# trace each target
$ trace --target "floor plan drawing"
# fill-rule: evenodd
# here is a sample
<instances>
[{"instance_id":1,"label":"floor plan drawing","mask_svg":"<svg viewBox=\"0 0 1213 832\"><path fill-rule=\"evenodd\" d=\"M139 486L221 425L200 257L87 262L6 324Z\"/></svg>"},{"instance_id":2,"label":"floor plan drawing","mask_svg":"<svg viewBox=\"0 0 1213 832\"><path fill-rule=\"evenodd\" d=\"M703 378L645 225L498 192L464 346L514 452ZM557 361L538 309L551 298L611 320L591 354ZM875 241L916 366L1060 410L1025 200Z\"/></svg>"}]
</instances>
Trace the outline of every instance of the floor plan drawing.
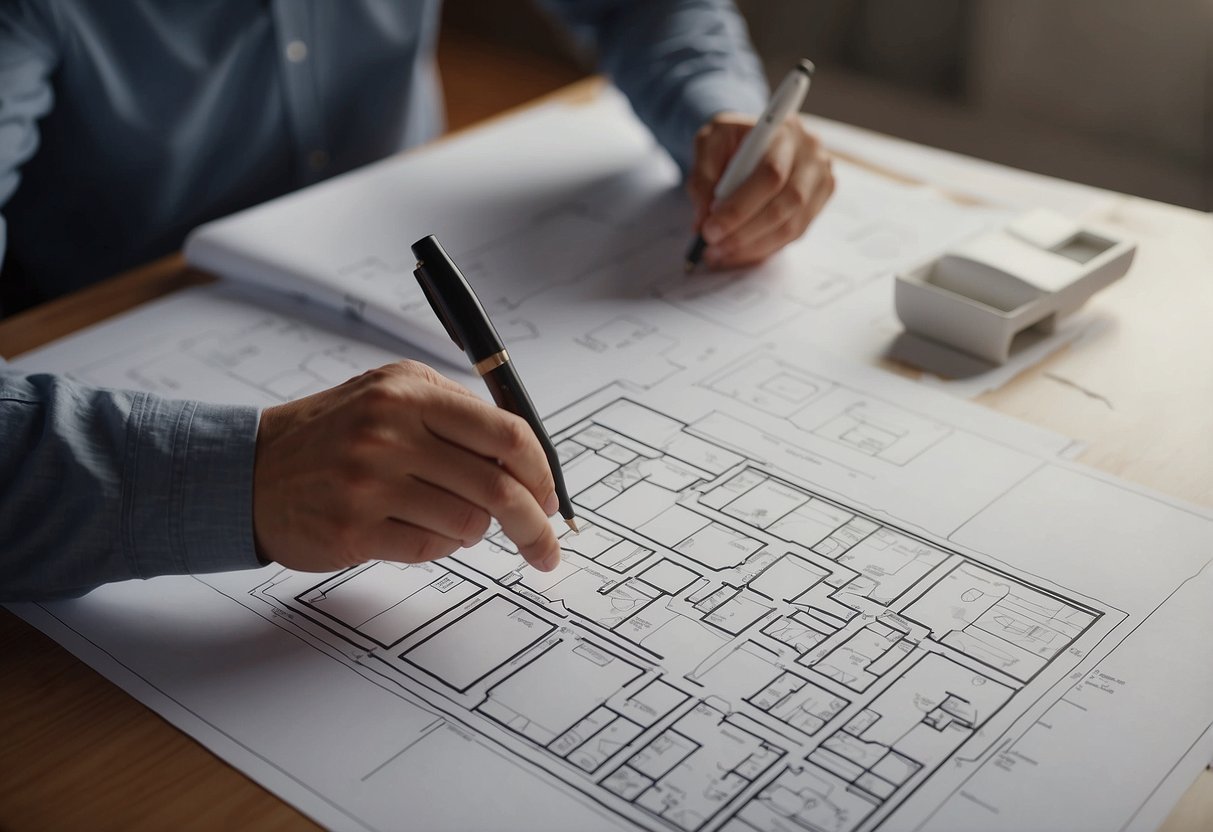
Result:
<instances>
[{"instance_id":1,"label":"floor plan drawing","mask_svg":"<svg viewBox=\"0 0 1213 832\"><path fill-rule=\"evenodd\" d=\"M789 417L835 387L834 383L812 374L790 362L780 360L769 354L759 352L732 363L719 372L700 382L704 386L731 398L775 416Z\"/></svg>"},{"instance_id":2,"label":"floor plan drawing","mask_svg":"<svg viewBox=\"0 0 1213 832\"><path fill-rule=\"evenodd\" d=\"M205 332L165 337L140 348L141 360L131 363L126 355L102 357L70 373L81 382L112 388L135 388L175 398L186 394L187 385L205 378L224 389L241 391L237 398L252 396L258 400L277 403L292 400L339 384L359 373L383 354L324 331L271 312L249 315L227 327L210 327Z\"/></svg>"},{"instance_id":3,"label":"floor plan drawing","mask_svg":"<svg viewBox=\"0 0 1213 832\"><path fill-rule=\"evenodd\" d=\"M783 418L798 431L808 432L883 462L904 466L952 433L951 427L895 405L820 378L761 348L745 355L702 380L698 384L765 413Z\"/></svg>"},{"instance_id":4,"label":"floor plan drawing","mask_svg":"<svg viewBox=\"0 0 1213 832\"><path fill-rule=\"evenodd\" d=\"M634 361L637 373L643 372L643 378L637 378L635 373L631 380L644 387L650 387L675 375L685 368L677 361L669 357L669 353L678 346L678 340L661 331L656 325L636 316L621 316L610 320L574 339L576 344L595 354L611 354L616 361Z\"/></svg>"},{"instance_id":5,"label":"floor plan drawing","mask_svg":"<svg viewBox=\"0 0 1213 832\"><path fill-rule=\"evenodd\" d=\"M938 224L950 206L935 205L926 192L910 188L876 198L880 183L868 172L848 165L840 168L841 188L821 220L783 255L757 267L703 275L689 282L673 271L651 275L657 297L689 313L750 337L769 337L771 332L821 311L836 309L842 300L947 244L939 231L949 226L956 235L974 234L990 217L958 214ZM646 263L665 261L660 251L670 243L659 240L649 249L628 257L630 269L644 269ZM871 206L879 201L888 208L887 213L874 217ZM672 233L681 241L682 231L673 228Z\"/></svg>"},{"instance_id":6,"label":"floor plan drawing","mask_svg":"<svg viewBox=\"0 0 1213 832\"><path fill-rule=\"evenodd\" d=\"M817 434L893 464L903 465L936 443L950 432L946 426L935 424L897 409L866 401L860 401L846 406L839 414L813 429Z\"/></svg>"},{"instance_id":7,"label":"floor plan drawing","mask_svg":"<svg viewBox=\"0 0 1213 832\"><path fill-rule=\"evenodd\" d=\"M1125 615L1108 605L1028 580L907 531L816 491L813 486L698 434L694 427L613 389L589 398L553 436L584 530L563 536L564 561L553 574L527 567L503 535L440 562L410 566L375 562L324 578L282 572L252 590L245 602L272 607L279 625L296 629L319 648L418 698L452 724L464 725L594 802L604 813L646 829L835 832L876 829L905 801L936 778L951 783L993 752L998 739L1035 704L1041 688L1064 678ZM783 401L816 395L811 382L790 375L776 384L779 405L756 400L753 406L781 414ZM734 395L727 372L712 383Z\"/></svg>"},{"instance_id":8,"label":"floor plan drawing","mask_svg":"<svg viewBox=\"0 0 1213 832\"><path fill-rule=\"evenodd\" d=\"M507 310L519 309L535 293L578 281L599 267L604 258L606 245L616 232L613 223L596 214L591 204L574 201L557 205L525 220L525 227L479 244L465 251L456 251L451 255L472 286L492 287L481 293L482 302L493 317ZM560 266L575 261L581 264L579 268L570 270Z\"/></svg>"},{"instance_id":9,"label":"floor plan drawing","mask_svg":"<svg viewBox=\"0 0 1213 832\"><path fill-rule=\"evenodd\" d=\"M1173 662L1188 633L1208 626L1210 521L1195 511L1126 488L1057 457L1067 441L797 345L688 344L643 314L606 304L575 327L547 320L537 343L565 325L563 360L596 379L620 367L624 379L578 392L546 420L583 528L576 536L559 527L564 560L549 574L528 568L501 532L433 564L371 562L330 575L264 570L116 583L77 601L25 607L23 613L224 757L331 828L398 829L403 811L416 828L443 830L506 828L720 832L894 832L1045 829L1149 829L1132 823L1211 721L1203 661ZM352 337L366 329L341 317L262 307L218 286L168 299L28 359L28 366L99 384L221 401L270 405L399 357L387 341ZM521 349L540 381L563 380L541 351ZM1101 799L1057 815L1097 775ZM1170 713L1165 723L1142 717L1163 700ZM1116 761L1091 772L1089 754Z\"/></svg>"},{"instance_id":10,"label":"floor plan drawing","mask_svg":"<svg viewBox=\"0 0 1213 832\"><path fill-rule=\"evenodd\" d=\"M1076 441L888 373L889 348L901 330L890 301L891 273L1006 218L1005 210L966 205L837 160L838 191L805 236L755 270L682 273L693 217L677 168L615 90L591 102L546 105L409 155L384 160L199 229L186 247L190 264L227 280L176 292L13 360L7 371L58 373L88 384L229 404L269 407L404 357L421 359L488 399L415 284L410 243L434 232L482 297L553 437L583 530L562 534L563 563L549 574L528 568L498 529L447 559L409 566L382 560L323 575L261 569L116 582L74 599L12 606L14 611L216 755L327 828L365 832L469 832L974 832L1152 832L1213 755L1213 656L1201 634L1213 631L1213 514L1074 461ZM1028 349L998 372L948 386L973 396L1045 355Z\"/></svg>"}]
</instances>

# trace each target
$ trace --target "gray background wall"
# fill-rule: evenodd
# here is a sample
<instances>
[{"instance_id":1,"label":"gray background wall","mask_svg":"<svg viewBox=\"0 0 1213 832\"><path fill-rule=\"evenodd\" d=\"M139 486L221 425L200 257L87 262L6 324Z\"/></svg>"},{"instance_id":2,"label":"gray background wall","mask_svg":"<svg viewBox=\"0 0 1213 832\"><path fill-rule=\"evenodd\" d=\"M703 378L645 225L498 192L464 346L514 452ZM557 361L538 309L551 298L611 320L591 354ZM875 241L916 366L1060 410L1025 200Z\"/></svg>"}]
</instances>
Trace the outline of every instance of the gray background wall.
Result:
<instances>
[{"instance_id":1,"label":"gray background wall","mask_svg":"<svg viewBox=\"0 0 1213 832\"><path fill-rule=\"evenodd\" d=\"M809 56L820 66L808 109L827 117L1022 168L1206 210L1213 210L1213 0L737 0L770 76L777 80L798 57ZM452 32L568 65L589 65L525 0L447 0L446 23Z\"/></svg>"}]
</instances>

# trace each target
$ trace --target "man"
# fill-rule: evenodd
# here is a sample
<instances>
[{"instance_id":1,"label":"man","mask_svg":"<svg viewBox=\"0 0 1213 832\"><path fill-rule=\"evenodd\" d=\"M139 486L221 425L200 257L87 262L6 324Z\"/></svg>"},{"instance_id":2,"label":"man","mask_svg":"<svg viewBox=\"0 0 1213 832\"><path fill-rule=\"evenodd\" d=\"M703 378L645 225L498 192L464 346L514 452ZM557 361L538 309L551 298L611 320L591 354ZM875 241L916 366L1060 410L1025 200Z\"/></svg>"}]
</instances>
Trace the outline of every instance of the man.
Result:
<instances>
[{"instance_id":1,"label":"man","mask_svg":"<svg viewBox=\"0 0 1213 832\"><path fill-rule=\"evenodd\" d=\"M430 139L441 130L433 57L439 0L212 0L202 3L161 0L0 0L0 310L12 312L172 251L194 225ZM328 571L375 558L413 562L442 557L483 537L493 517L535 568L555 569L561 551L547 518L556 510L551 471L524 421L493 407L423 365L406 362L364 374L334 389L263 411L92 389L53 376L0 375L0 600L80 594L108 580L253 567L272 560L294 569ZM821 146L794 120L787 121L753 176L729 199L713 205L712 188L768 94L741 20L729 0L548 0L544 5L597 48L601 64L684 171L711 267L758 262L801 234L832 193L833 177Z\"/></svg>"}]
</instances>

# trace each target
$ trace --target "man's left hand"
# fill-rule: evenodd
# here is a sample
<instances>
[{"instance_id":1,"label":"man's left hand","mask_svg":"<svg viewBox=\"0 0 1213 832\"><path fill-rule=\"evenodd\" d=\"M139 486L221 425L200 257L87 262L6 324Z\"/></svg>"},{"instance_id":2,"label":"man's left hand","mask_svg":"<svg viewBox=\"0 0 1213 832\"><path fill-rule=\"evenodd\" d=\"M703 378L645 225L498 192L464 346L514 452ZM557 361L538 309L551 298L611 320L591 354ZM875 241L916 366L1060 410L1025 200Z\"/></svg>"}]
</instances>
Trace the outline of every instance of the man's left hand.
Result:
<instances>
[{"instance_id":1,"label":"man's left hand","mask_svg":"<svg viewBox=\"0 0 1213 832\"><path fill-rule=\"evenodd\" d=\"M702 234L708 244L703 260L711 268L736 268L760 262L801 236L834 192L835 183L830 158L817 137L806 130L798 115L790 116L773 137L767 152L750 176L733 194L714 205L713 191L729 161L756 120L748 116L726 113L713 117L695 136L695 160L686 186L696 211L695 230Z\"/></svg>"}]
</instances>

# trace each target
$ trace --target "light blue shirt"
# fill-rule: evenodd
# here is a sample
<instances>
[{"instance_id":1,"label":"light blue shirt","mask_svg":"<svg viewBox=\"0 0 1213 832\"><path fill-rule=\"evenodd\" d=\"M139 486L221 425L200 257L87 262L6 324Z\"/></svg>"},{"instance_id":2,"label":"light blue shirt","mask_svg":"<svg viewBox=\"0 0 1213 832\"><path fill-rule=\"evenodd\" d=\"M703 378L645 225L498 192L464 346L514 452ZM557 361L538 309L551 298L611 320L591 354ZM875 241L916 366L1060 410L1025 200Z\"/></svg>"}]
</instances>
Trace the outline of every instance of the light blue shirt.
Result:
<instances>
[{"instance_id":1,"label":"light blue shirt","mask_svg":"<svg viewBox=\"0 0 1213 832\"><path fill-rule=\"evenodd\" d=\"M438 135L443 123L433 56L440 9L439 0L106 0L0 0L0 303L16 304L54 297L177 249L187 231L200 223L345 171ZM256 566L251 515L252 468L258 417L255 409L163 400L146 394L98 391L50 376L23 376L0 370L0 600L82 593L105 581ZM602 68L627 95L637 113L684 170L690 162L694 132L717 111L760 112L768 91L741 18L728 0L547 0L543 4L596 50Z\"/></svg>"}]
</instances>

